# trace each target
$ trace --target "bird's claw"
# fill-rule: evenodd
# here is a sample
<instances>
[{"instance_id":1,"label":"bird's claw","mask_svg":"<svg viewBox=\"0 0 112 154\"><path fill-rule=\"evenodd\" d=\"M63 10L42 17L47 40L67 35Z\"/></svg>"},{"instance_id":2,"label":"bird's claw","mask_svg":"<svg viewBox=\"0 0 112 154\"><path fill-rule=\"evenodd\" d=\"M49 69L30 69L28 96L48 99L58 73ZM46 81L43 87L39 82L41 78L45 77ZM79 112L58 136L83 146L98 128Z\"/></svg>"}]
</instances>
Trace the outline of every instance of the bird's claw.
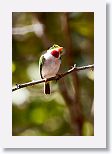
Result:
<instances>
[{"instance_id":1,"label":"bird's claw","mask_svg":"<svg viewBox=\"0 0 112 154\"><path fill-rule=\"evenodd\" d=\"M59 79L60 77L61 79L61 74L56 74L56 83Z\"/></svg>"},{"instance_id":2,"label":"bird's claw","mask_svg":"<svg viewBox=\"0 0 112 154\"><path fill-rule=\"evenodd\" d=\"M46 83L48 79L47 78L43 78L45 79L45 81Z\"/></svg>"}]
</instances>

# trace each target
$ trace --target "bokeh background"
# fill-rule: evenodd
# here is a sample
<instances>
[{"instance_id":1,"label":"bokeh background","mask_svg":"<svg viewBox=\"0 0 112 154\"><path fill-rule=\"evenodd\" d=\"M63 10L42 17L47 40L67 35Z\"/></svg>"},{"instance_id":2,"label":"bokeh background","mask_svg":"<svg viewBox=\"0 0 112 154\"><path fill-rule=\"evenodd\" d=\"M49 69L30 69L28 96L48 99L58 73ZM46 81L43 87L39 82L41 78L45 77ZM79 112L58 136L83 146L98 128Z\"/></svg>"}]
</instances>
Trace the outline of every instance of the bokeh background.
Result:
<instances>
[{"instance_id":1,"label":"bokeh background","mask_svg":"<svg viewBox=\"0 0 112 154\"><path fill-rule=\"evenodd\" d=\"M94 135L94 70L83 70L79 72L74 72L66 76L58 81L57 83L54 81L51 82L51 89L52 93L49 95L44 95L43 90L43 83L34 86L21 89L13 92L12 95L12 135L15 136L82 136L90 136ZM33 12L13 12L12 15L12 83L14 87L16 83L23 83L31 81L40 79L39 68L38 62L42 52L49 48L54 44L57 44L64 47L64 53L62 57L62 62L60 72L63 72L71 68L75 63L78 66L82 66L92 64L94 63L94 12L68 12L70 13L62 12L39 12L41 13Z\"/></svg>"}]
</instances>

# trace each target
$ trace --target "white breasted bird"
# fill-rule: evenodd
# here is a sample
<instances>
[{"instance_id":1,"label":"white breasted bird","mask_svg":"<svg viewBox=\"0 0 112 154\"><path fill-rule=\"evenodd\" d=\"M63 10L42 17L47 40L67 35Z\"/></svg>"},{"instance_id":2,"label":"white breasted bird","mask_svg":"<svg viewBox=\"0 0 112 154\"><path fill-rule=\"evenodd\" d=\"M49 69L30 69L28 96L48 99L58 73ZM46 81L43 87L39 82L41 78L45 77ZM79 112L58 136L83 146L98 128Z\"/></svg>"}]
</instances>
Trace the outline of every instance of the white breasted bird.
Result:
<instances>
[{"instance_id":1,"label":"white breasted bird","mask_svg":"<svg viewBox=\"0 0 112 154\"><path fill-rule=\"evenodd\" d=\"M44 84L44 93L46 94L50 94L50 86L48 81L47 80L48 78L56 76L56 75L58 72L60 67L61 61L60 57L63 50L63 47L57 46L59 45L54 44L52 47L47 50L47 52L42 55L41 56L39 61L40 73L42 79L44 79L45 77L46 81Z\"/></svg>"}]
</instances>

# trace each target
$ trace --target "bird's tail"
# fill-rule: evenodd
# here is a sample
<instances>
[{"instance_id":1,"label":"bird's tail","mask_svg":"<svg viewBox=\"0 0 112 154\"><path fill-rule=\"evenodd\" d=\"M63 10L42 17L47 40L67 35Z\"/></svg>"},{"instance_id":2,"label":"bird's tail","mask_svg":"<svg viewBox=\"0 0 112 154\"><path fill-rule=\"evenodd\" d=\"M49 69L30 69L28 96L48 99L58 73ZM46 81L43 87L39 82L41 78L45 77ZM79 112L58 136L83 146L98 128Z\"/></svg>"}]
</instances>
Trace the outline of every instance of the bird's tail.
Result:
<instances>
[{"instance_id":1,"label":"bird's tail","mask_svg":"<svg viewBox=\"0 0 112 154\"><path fill-rule=\"evenodd\" d=\"M44 93L46 94L50 94L50 86L49 82L45 82L44 85Z\"/></svg>"}]
</instances>

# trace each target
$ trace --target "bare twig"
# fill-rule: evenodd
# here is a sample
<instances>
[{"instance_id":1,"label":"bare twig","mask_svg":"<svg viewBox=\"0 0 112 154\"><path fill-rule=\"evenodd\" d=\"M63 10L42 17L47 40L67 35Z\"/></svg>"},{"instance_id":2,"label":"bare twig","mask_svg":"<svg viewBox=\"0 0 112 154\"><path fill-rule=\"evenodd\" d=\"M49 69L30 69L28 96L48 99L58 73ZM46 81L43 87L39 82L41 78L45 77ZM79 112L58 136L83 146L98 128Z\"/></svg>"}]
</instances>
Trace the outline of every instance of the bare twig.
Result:
<instances>
[{"instance_id":1,"label":"bare twig","mask_svg":"<svg viewBox=\"0 0 112 154\"><path fill-rule=\"evenodd\" d=\"M62 78L68 74L72 73L74 71L78 71L88 69L94 69L94 64L90 65L80 67L76 67L76 65L75 65L70 69L64 73L57 75L54 77L48 78L47 81L58 80ZM16 87L12 89L12 92L25 87L31 86L45 82L46 82L46 79L41 79L43 80L33 81L21 84L16 84Z\"/></svg>"}]
</instances>

